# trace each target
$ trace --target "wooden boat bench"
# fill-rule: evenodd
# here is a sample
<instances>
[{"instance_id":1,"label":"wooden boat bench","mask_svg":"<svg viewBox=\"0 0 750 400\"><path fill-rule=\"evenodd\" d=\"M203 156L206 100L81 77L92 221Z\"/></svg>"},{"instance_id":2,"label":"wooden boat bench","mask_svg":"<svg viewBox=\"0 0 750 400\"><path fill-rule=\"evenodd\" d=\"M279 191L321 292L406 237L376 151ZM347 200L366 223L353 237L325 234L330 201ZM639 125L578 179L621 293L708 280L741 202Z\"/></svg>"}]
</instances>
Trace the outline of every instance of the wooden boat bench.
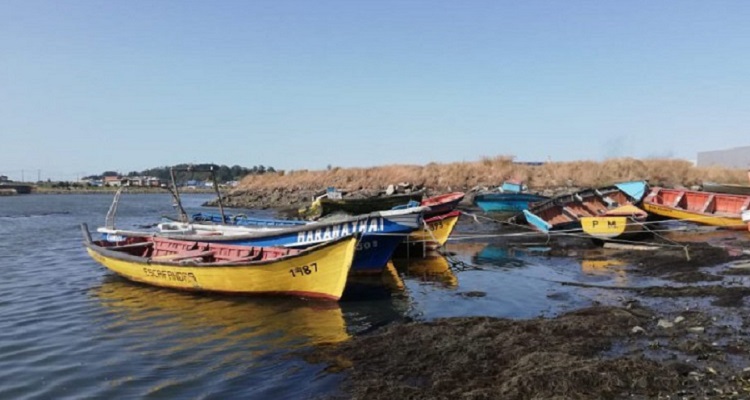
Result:
<instances>
[{"instance_id":1,"label":"wooden boat bench","mask_svg":"<svg viewBox=\"0 0 750 400\"><path fill-rule=\"evenodd\" d=\"M124 245L105 247L109 250L113 250L118 251L131 249L146 248L153 246L153 242L141 242L137 243L133 243Z\"/></svg>"},{"instance_id":2,"label":"wooden boat bench","mask_svg":"<svg viewBox=\"0 0 750 400\"><path fill-rule=\"evenodd\" d=\"M194 258L201 258L211 256L215 253L212 251L208 251L200 249L198 250L192 250L169 255L156 256L151 258L152 261L177 261Z\"/></svg>"}]
</instances>

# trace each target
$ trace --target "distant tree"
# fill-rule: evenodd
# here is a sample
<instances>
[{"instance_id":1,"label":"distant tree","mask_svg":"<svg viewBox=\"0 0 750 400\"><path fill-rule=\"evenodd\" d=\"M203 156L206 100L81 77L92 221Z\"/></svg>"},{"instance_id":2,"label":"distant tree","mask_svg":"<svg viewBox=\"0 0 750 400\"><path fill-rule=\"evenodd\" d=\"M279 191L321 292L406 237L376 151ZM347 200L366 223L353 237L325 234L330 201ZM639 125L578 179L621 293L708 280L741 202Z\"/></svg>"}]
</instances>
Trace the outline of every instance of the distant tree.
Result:
<instances>
[{"instance_id":1,"label":"distant tree","mask_svg":"<svg viewBox=\"0 0 750 400\"><path fill-rule=\"evenodd\" d=\"M118 172L114 171L106 171L102 173L102 176L106 177L109 176L120 176L120 174Z\"/></svg>"}]
</instances>

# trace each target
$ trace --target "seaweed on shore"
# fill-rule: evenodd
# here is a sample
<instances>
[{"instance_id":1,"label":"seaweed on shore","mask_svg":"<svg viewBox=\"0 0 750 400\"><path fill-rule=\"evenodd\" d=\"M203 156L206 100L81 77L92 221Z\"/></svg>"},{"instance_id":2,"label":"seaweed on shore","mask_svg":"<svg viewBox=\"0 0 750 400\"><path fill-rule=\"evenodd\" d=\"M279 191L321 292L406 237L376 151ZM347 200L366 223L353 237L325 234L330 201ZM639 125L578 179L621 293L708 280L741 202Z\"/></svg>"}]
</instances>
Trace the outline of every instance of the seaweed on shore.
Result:
<instances>
[{"instance_id":1,"label":"seaweed on shore","mask_svg":"<svg viewBox=\"0 0 750 400\"><path fill-rule=\"evenodd\" d=\"M661 395L678 391L685 375L694 368L678 362L660 362L636 352L619 357L604 357L604 353L612 348L614 342L633 338L631 330L652 320L650 312L642 309L627 309L611 307L593 307L568 313L553 319L539 318L521 321L480 317L442 319L431 322L394 325L376 334L360 337L335 347L319 350L314 358L329 363L332 371L346 369L349 373L346 397L357 399L391 399L395 398L426 399L446 399L615 398L625 394L645 396Z\"/></svg>"}]
</instances>

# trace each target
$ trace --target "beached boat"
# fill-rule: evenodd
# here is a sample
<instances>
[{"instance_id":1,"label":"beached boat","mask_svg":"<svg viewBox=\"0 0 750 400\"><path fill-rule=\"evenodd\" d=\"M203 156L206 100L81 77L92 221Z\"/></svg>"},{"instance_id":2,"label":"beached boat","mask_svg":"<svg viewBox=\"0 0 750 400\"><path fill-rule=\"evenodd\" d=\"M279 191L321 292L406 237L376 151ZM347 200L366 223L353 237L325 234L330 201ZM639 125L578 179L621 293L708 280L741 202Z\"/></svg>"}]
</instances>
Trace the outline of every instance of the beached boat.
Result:
<instances>
[{"instance_id":1,"label":"beached boat","mask_svg":"<svg viewBox=\"0 0 750 400\"><path fill-rule=\"evenodd\" d=\"M422 191L406 194L402 194L378 197L358 198L350 198L342 197L333 199L332 194L337 192L329 192L315 199L310 206L300 210L300 215L309 219L314 219L326 216L335 213L342 213L352 215L360 215L382 210L388 210L398 206L405 205L410 202L421 202L423 195Z\"/></svg>"},{"instance_id":2,"label":"beached boat","mask_svg":"<svg viewBox=\"0 0 750 400\"><path fill-rule=\"evenodd\" d=\"M505 181L499 189L499 192L491 193L479 193L473 198L473 203L485 212L510 213L516 213L528 208L533 203L549 199L548 197L541 195L527 192L527 188L522 182L516 181Z\"/></svg>"},{"instance_id":3,"label":"beached boat","mask_svg":"<svg viewBox=\"0 0 750 400\"><path fill-rule=\"evenodd\" d=\"M158 232L131 231L115 229L111 227L99 228L98 231L104 235L105 240L116 241L128 236L156 235L177 240L197 241L256 246L279 246L297 248L303 248L335 239L356 232L361 233L352 267L352 273L380 273L383 269L398 245L413 231L422 227L422 215L425 207L415 207L399 210L381 211L359 216L337 218L324 221L312 222L301 225L282 227L267 226L263 227L237 226L209 224L197 224L174 222L160 223Z\"/></svg>"},{"instance_id":4,"label":"beached boat","mask_svg":"<svg viewBox=\"0 0 750 400\"><path fill-rule=\"evenodd\" d=\"M643 200L643 208L650 213L669 218L676 219L707 225L723 227L733 229L745 229L746 225L742 219L742 212L747 210L750 205L750 196L694 191L683 189L670 189L659 187L653 187L650 192Z\"/></svg>"},{"instance_id":5,"label":"beached boat","mask_svg":"<svg viewBox=\"0 0 750 400\"><path fill-rule=\"evenodd\" d=\"M342 295L353 258L358 237L352 234L306 249L293 249L281 247L238 246L205 242L174 240L152 236L142 236L128 237L118 243L105 240L92 241L87 227L83 225L85 245L90 256L112 271L130 280L157 286L183 290L217 292L232 294L275 294L334 300L338 300Z\"/></svg>"},{"instance_id":6,"label":"beached boat","mask_svg":"<svg viewBox=\"0 0 750 400\"><path fill-rule=\"evenodd\" d=\"M602 240L621 239L631 239L636 238L644 232L646 219L649 217L647 212L633 205L626 205L607 211L602 216L588 216L580 218L583 231L594 238Z\"/></svg>"},{"instance_id":7,"label":"beached boat","mask_svg":"<svg viewBox=\"0 0 750 400\"><path fill-rule=\"evenodd\" d=\"M477 194L474 198L474 203L485 212L510 213L515 213L528 208L534 203L550 199L548 197L531 193L488 193L484 194Z\"/></svg>"},{"instance_id":8,"label":"beached boat","mask_svg":"<svg viewBox=\"0 0 750 400\"><path fill-rule=\"evenodd\" d=\"M731 184L727 184L712 182L703 182L702 186L702 190L706 192L717 193L732 194L750 196L750 185Z\"/></svg>"},{"instance_id":9,"label":"beached boat","mask_svg":"<svg viewBox=\"0 0 750 400\"><path fill-rule=\"evenodd\" d=\"M587 189L571 194L556 197L552 199L535 204L521 214L511 218L509 222L517 224L527 223L541 232L560 231L578 231L582 229L581 218L586 217L603 216L609 211L625 205L639 203L647 191L647 183L643 181L634 181L615 184L614 186L595 189Z\"/></svg>"},{"instance_id":10,"label":"beached boat","mask_svg":"<svg viewBox=\"0 0 750 400\"><path fill-rule=\"evenodd\" d=\"M464 198L466 193L462 192L452 192L427 198L421 201L420 205L424 207L429 207L429 210L425 212L425 218L445 214L453 211Z\"/></svg>"},{"instance_id":11,"label":"beached boat","mask_svg":"<svg viewBox=\"0 0 750 400\"><path fill-rule=\"evenodd\" d=\"M228 214L223 217L219 214L202 212L191 215L191 221L203 223L225 224L241 226L262 227L284 227L304 225L311 223L311 221L295 219L274 219L249 217L243 214ZM465 193L461 192L454 192L443 194L424 199L419 203L413 202L394 207L393 209L402 209L419 206L430 207L423 212L425 217L445 214L454 210L460 202L465 197Z\"/></svg>"}]
</instances>

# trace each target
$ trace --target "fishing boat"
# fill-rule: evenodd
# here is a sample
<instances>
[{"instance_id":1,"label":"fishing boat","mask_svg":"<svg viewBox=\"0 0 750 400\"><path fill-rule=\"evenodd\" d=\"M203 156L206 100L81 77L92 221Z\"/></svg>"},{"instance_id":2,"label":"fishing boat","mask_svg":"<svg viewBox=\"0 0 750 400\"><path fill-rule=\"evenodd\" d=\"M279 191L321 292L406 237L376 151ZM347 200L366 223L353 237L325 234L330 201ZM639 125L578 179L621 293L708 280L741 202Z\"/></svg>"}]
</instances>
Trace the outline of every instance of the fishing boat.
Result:
<instances>
[{"instance_id":1,"label":"fishing boat","mask_svg":"<svg viewBox=\"0 0 750 400\"><path fill-rule=\"evenodd\" d=\"M352 274L374 274L381 273L398 245L412 232L421 227L423 214L428 208L424 207L413 207L397 210L380 211L356 216L336 215L317 222L298 221L290 226L285 222L258 225L238 226L204 223L189 223L189 218L182 205L178 189L174 177L174 169L172 169L172 186L170 190L179 212L179 221L172 221L158 224L158 232L131 231L116 229L114 223L121 190L116 193L105 220L105 226L98 229L106 241L119 241L126 237L134 236L155 235L176 240L199 241L252 246L279 246L295 248L305 248L357 232L361 234L357 247L352 267ZM218 191L219 221L227 221ZM211 169L212 177L215 172Z\"/></svg>"},{"instance_id":2,"label":"fishing boat","mask_svg":"<svg viewBox=\"0 0 750 400\"><path fill-rule=\"evenodd\" d=\"M249 217L243 214L229 214L222 216L216 213L199 212L191 215L191 222L237 225L240 226L263 227L284 227L304 225L310 223L310 221L295 219L274 219ZM394 207L391 209L402 209L419 206L426 207L424 213L425 217L441 215L453 211L465 196L464 192L452 192L431 197L423 200L419 203L413 201L405 204Z\"/></svg>"},{"instance_id":3,"label":"fishing boat","mask_svg":"<svg viewBox=\"0 0 750 400\"><path fill-rule=\"evenodd\" d=\"M459 219L462 212L455 210L448 213L431 217L424 220L424 226L420 229L414 231L404 241L403 245L413 245L415 244L433 249L444 245L447 241Z\"/></svg>"},{"instance_id":4,"label":"fishing boat","mask_svg":"<svg viewBox=\"0 0 750 400\"><path fill-rule=\"evenodd\" d=\"M263 227L239 226L174 222L166 222L158 224L158 232L130 231L107 226L96 230L103 234L105 240L118 241L124 237L152 235L178 240L210 242L254 246L278 246L294 248L305 248L357 232L362 234L357 246L352 268L352 273L380 273L397 247L409 234L422 226L422 214L425 207L414 207L401 210L381 211L359 216L348 216L324 221L312 222L301 225L282 227L267 226Z\"/></svg>"},{"instance_id":5,"label":"fishing boat","mask_svg":"<svg viewBox=\"0 0 750 400\"><path fill-rule=\"evenodd\" d=\"M429 207L429 210L425 212L425 218L428 218L432 216L436 216L448 213L454 210L465 197L465 192L452 192L427 198L421 201L420 205L424 207Z\"/></svg>"},{"instance_id":6,"label":"fishing boat","mask_svg":"<svg viewBox=\"0 0 750 400\"><path fill-rule=\"evenodd\" d=\"M335 213L342 213L352 215L360 215L381 210L388 210L401 205L404 205L412 201L419 203L423 197L423 191L419 191L407 194L361 198L347 198L340 195L334 196L335 191L330 191L315 199L310 206L299 210L301 216L308 219L317 219Z\"/></svg>"},{"instance_id":7,"label":"fishing boat","mask_svg":"<svg viewBox=\"0 0 750 400\"><path fill-rule=\"evenodd\" d=\"M746 224L742 219L742 213L750 208L750 196L694 191L683 189L669 189L661 187L653 187L643 201L643 208L649 212L666 218L677 219L707 225L736 229L746 229Z\"/></svg>"},{"instance_id":8,"label":"fishing boat","mask_svg":"<svg viewBox=\"0 0 750 400\"><path fill-rule=\"evenodd\" d=\"M588 216L580 218L583 231L594 238L601 240L624 239L634 239L644 233L645 227L645 223L648 217L648 212L630 204L606 211L603 215L597 216Z\"/></svg>"},{"instance_id":9,"label":"fishing boat","mask_svg":"<svg viewBox=\"0 0 750 400\"><path fill-rule=\"evenodd\" d=\"M473 200L473 203L485 212L510 213L516 213L528 208L533 203L549 199L548 197L541 195L527 192L528 188L520 181L505 181L496 193L481 193L476 195Z\"/></svg>"},{"instance_id":10,"label":"fishing boat","mask_svg":"<svg viewBox=\"0 0 750 400\"><path fill-rule=\"evenodd\" d=\"M750 196L750 185L730 184L711 182L703 182L702 186L702 190L706 192L717 193L732 194Z\"/></svg>"},{"instance_id":11,"label":"fishing boat","mask_svg":"<svg viewBox=\"0 0 750 400\"><path fill-rule=\"evenodd\" d=\"M537 230L546 233L552 231L578 231L582 229L581 218L586 217L603 216L608 212L622 206L639 203L646 193L647 185L646 181L633 181L616 184L612 186L595 189L587 189L571 194L556 197L552 199L535 204L520 214L509 219L510 223L518 224L527 223Z\"/></svg>"},{"instance_id":12,"label":"fishing boat","mask_svg":"<svg viewBox=\"0 0 750 400\"><path fill-rule=\"evenodd\" d=\"M195 241L174 240L155 236L140 236L128 237L118 242L103 240L93 241L85 223L82 227L87 252L92 258L120 276L133 281L174 289L248 295L261 294L274 294L333 300L338 300L342 295L353 258L358 238L356 234L350 234L328 242L305 249L294 249L278 247L241 246Z\"/></svg>"}]
</instances>

